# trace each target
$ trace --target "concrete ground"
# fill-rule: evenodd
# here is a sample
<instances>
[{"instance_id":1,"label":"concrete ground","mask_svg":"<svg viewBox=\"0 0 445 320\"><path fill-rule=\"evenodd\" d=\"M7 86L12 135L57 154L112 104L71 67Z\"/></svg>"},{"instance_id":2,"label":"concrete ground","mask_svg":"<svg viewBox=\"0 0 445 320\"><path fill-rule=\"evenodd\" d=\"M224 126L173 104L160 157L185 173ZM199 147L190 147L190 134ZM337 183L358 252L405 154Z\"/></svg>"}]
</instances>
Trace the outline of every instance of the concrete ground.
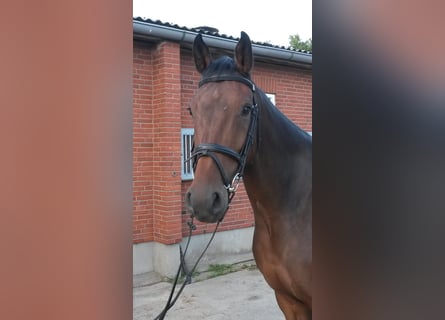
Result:
<instances>
[{"instance_id":1,"label":"concrete ground","mask_svg":"<svg viewBox=\"0 0 445 320\"><path fill-rule=\"evenodd\" d=\"M255 320L285 319L276 302L273 290L268 286L260 272L255 267L253 262L240 265L235 265L231 270L240 270L212 278L206 279L210 274L205 272L200 274L194 282L186 286L177 302L169 311L164 319L189 320L205 319L212 320L234 319ZM161 282L160 277L153 273L134 277L133 300L133 320L153 320L163 308L168 298L172 285L168 282Z\"/></svg>"}]
</instances>

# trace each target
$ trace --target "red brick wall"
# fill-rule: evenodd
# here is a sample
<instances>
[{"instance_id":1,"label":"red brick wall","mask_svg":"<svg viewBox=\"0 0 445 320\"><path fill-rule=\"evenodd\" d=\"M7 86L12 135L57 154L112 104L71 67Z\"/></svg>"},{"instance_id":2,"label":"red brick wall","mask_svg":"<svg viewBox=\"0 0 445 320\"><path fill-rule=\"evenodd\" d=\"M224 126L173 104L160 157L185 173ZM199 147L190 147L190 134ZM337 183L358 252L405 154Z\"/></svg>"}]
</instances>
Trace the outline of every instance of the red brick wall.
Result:
<instances>
[{"instance_id":1,"label":"red brick wall","mask_svg":"<svg viewBox=\"0 0 445 320\"><path fill-rule=\"evenodd\" d=\"M153 179L152 183L154 192L153 227L154 240L166 244L176 243L182 240L181 223L181 170L180 157L181 149L180 138L181 122L180 118L181 106L180 59L180 47L178 43L162 42L155 52L154 64L153 101L154 140Z\"/></svg>"},{"instance_id":2,"label":"red brick wall","mask_svg":"<svg viewBox=\"0 0 445 320\"><path fill-rule=\"evenodd\" d=\"M153 169L154 143L153 108L152 109L153 93L153 47L135 43L133 49L133 239L134 243L149 241L153 240L153 187L152 183Z\"/></svg>"},{"instance_id":3,"label":"red brick wall","mask_svg":"<svg viewBox=\"0 0 445 320\"><path fill-rule=\"evenodd\" d=\"M307 131L312 131L312 72L294 67L287 67L275 65L270 65L263 63L255 63L252 76L257 86L267 93L274 93L276 106L293 121L303 129Z\"/></svg>"},{"instance_id":4,"label":"red brick wall","mask_svg":"<svg viewBox=\"0 0 445 320\"><path fill-rule=\"evenodd\" d=\"M180 129L194 127L187 108L192 97L197 89L200 76L194 67L191 50L182 48L176 43L164 42L156 46L148 46L134 43L134 168L134 242L155 241L167 244L179 242L188 232L185 222L190 217L184 213L183 200L184 194L191 182L181 182L180 145ZM312 131L312 72L293 67L287 67L256 62L252 76L258 87L269 94L274 92L277 106L292 120L305 130ZM253 213L243 186L241 185L219 230L228 230L253 226ZM196 234L212 232L215 224L208 225L196 222L197 226Z\"/></svg>"}]
</instances>

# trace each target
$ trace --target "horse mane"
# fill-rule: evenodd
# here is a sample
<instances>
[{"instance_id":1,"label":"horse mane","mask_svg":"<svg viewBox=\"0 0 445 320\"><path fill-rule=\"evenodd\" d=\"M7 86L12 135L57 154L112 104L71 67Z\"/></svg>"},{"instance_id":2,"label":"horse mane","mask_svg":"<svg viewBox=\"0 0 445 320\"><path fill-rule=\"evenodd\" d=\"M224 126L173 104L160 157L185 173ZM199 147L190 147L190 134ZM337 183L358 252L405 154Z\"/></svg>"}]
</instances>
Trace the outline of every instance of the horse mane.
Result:
<instances>
[{"instance_id":1,"label":"horse mane","mask_svg":"<svg viewBox=\"0 0 445 320\"><path fill-rule=\"evenodd\" d=\"M259 121L261 122L261 118L265 116L265 113L267 113L269 117L279 124L275 127L282 132L283 139L287 140L291 140L290 143L293 141L298 145L305 144L312 144L312 137L305 131L283 114L283 112L275 105L271 101L262 90L263 89L257 87L256 89L257 93L256 97L257 99L257 103L261 106L260 111ZM258 126L261 128L261 125Z\"/></svg>"}]
</instances>

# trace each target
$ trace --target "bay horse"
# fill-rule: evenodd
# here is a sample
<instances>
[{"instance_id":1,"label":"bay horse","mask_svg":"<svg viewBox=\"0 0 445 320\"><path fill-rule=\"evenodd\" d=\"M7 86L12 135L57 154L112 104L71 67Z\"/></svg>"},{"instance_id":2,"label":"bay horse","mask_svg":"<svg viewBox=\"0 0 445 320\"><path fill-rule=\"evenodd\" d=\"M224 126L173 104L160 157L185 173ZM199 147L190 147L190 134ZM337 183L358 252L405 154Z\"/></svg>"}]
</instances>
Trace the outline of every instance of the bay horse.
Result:
<instances>
[{"instance_id":1,"label":"bay horse","mask_svg":"<svg viewBox=\"0 0 445 320\"><path fill-rule=\"evenodd\" d=\"M312 318L312 292L311 288L312 268L312 137L286 117L254 83L250 75L253 64L252 45L248 35L243 31L235 49L234 60L226 55L214 60L200 33L196 36L193 46L193 55L196 68L202 77L197 92L191 101L189 110L193 119L195 132L192 156L194 171L194 179L185 196L186 207L188 212L202 222L213 223L223 219L241 178L253 209L255 225L252 249L256 263L266 281L274 291L279 306L287 320Z\"/></svg>"}]
</instances>

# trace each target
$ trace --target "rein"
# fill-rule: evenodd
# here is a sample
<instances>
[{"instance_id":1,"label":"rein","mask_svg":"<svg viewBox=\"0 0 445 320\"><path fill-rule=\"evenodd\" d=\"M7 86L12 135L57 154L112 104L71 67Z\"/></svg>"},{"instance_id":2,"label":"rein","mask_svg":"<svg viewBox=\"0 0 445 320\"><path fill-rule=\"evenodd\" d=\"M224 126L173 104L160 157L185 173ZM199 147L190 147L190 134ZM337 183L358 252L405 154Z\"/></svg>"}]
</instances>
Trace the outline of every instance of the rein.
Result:
<instances>
[{"instance_id":1,"label":"rein","mask_svg":"<svg viewBox=\"0 0 445 320\"><path fill-rule=\"evenodd\" d=\"M204 78L199 82L199 87L209 82L232 81L236 81L247 85L251 90L253 94L252 95L251 116L245 142L240 152L238 152L228 147L213 143L202 143L192 149L191 156L187 161L194 159L193 164L194 171L200 157L205 156L211 157L215 163L221 175L224 185L224 186L228 193L229 205L237 190L240 182L240 180L243 176L247 158L250 148L253 143L255 133L258 120L258 106L255 100L255 93L256 91L255 84L247 78L241 76L231 75L220 75ZM238 167L232 179L229 179L216 153L220 153L232 158L238 162Z\"/></svg>"},{"instance_id":2,"label":"rein","mask_svg":"<svg viewBox=\"0 0 445 320\"><path fill-rule=\"evenodd\" d=\"M201 259L213 240L217 230L221 221L218 221L212 234L212 236L190 271L186 270L185 260L185 256L187 252L192 234L196 227L193 223L193 216L191 221L187 222L189 229L189 233L186 246L184 252L180 245L180 264L177 272L175 278L168 300L164 308L157 317L154 318L154 320L163 320L169 309L171 309L176 302L186 285L191 283L192 275ZM185 274L185 278L183 283L176 294L174 298L173 297L179 277L181 273L181 269Z\"/></svg>"}]
</instances>

